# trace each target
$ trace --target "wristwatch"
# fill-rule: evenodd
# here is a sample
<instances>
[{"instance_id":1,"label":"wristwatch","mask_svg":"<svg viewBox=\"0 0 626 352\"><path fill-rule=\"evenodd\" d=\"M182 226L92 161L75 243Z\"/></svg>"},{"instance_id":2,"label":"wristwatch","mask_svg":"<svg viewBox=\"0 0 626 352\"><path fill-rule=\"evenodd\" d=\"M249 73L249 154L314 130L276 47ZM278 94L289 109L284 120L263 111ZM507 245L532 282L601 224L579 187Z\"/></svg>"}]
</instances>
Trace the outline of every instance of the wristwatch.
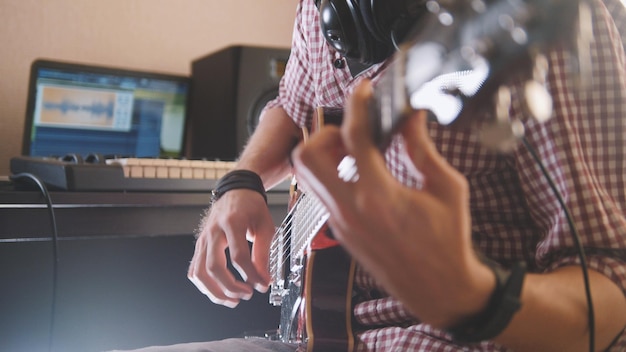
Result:
<instances>
[{"instance_id":1,"label":"wristwatch","mask_svg":"<svg viewBox=\"0 0 626 352\"><path fill-rule=\"evenodd\" d=\"M516 312L520 309L521 305L520 297L526 271L525 262L517 262L509 269L504 268L494 261L483 257L482 260L494 273L496 278L496 286L485 310L477 316L470 319L457 326L447 329L452 335L455 341L469 343L479 342L492 339L501 333L507 326Z\"/></svg>"}]
</instances>

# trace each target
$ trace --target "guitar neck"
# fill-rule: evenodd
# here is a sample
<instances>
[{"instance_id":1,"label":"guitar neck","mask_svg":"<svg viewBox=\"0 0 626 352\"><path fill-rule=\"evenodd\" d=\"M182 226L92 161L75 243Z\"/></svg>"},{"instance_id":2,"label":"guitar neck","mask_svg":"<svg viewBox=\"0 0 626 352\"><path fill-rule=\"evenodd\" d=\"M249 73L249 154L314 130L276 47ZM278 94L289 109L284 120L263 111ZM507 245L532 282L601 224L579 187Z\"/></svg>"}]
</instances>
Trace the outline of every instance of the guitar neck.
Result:
<instances>
[{"instance_id":1,"label":"guitar neck","mask_svg":"<svg viewBox=\"0 0 626 352\"><path fill-rule=\"evenodd\" d=\"M275 305L281 305L283 297L288 288L285 279L294 268L300 268L306 251L315 236L321 229L330 215L319 199L312 194L300 193L291 208L288 214L276 231L270 247L270 258L269 269L272 280L272 288L269 302Z\"/></svg>"},{"instance_id":2,"label":"guitar neck","mask_svg":"<svg viewBox=\"0 0 626 352\"><path fill-rule=\"evenodd\" d=\"M313 238L321 229L329 218L329 213L319 199L314 195L310 193L304 193L299 196L297 205L294 210L292 224L292 237L291 241L292 255L298 256L302 256L309 247Z\"/></svg>"}]
</instances>

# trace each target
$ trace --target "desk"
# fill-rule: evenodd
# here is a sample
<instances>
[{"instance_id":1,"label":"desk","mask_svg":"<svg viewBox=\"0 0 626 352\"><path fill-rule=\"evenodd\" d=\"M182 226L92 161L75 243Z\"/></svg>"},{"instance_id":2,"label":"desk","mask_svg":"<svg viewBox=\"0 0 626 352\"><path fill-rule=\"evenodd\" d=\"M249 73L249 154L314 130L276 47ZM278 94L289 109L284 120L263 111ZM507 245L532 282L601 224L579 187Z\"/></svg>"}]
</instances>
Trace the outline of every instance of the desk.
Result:
<instances>
[{"instance_id":1,"label":"desk","mask_svg":"<svg viewBox=\"0 0 626 352\"><path fill-rule=\"evenodd\" d=\"M193 253L194 239L193 233L209 201L210 193L92 193L52 192L51 196L56 216L59 236L57 294L53 350L67 352L77 351L86 352L117 348L121 349L215 339L239 335L247 331L260 331L277 328L280 311L267 302L267 295L255 294L253 299L231 309L212 304L186 278L187 267ZM17 191L7 182L0 185L0 313L0 351L47 351L52 295L53 262L50 224L46 203L37 191ZM286 212L288 194L284 192L269 192L268 200L275 222L279 224Z\"/></svg>"}]
</instances>

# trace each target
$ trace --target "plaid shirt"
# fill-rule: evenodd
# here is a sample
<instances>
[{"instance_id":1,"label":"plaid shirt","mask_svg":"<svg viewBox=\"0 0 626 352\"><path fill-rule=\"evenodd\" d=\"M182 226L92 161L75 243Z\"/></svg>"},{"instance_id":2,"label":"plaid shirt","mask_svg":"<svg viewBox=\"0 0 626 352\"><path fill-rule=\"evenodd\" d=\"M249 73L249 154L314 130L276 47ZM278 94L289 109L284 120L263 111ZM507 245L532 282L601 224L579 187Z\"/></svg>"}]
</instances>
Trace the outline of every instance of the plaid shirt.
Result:
<instances>
[{"instance_id":1,"label":"plaid shirt","mask_svg":"<svg viewBox=\"0 0 626 352\"><path fill-rule=\"evenodd\" d=\"M554 101L554 115L548 122L540 123L527 116L515 96L519 95L521 84L511 87L514 98L510 114L524 122L528 141L536 149L567 203L585 247L589 267L607 276L626 292L626 159L626 54L626 12L619 0L597 0L593 2L594 40L592 44L593 80L590 92L582 99L575 91L570 66L571 58L567 51L554 49L548 53L549 64L548 87ZM441 152L452 165L465 175L471 187L471 207L474 243L483 253L505 265L523 259L531 272L548 272L563 266L579 264L569 227L563 211L536 163L525 148L519 147L511 154L495 154L485 149L472 133L432 124L431 135ZM341 57L327 46L318 25L318 12L312 0L300 0L293 36L292 53L280 86L280 96L270 106L281 105L299 126L310 126L314 106L341 107L357 82L366 77L375 80L382 67L378 64L354 79L347 68L340 69L333 66L333 62ZM505 347L489 341L472 345L460 345L451 340L449 335L426 324L421 324L409 314L399 301L387 296L364 271L358 270L355 281L364 298L356 304L354 311L356 320L362 328L358 333L356 351L508 351ZM398 179L409 186L419 186L419 175L413 175L400 158L401 140L397 136L386 154L389 168ZM626 333L622 333L611 350L626 350Z\"/></svg>"}]
</instances>

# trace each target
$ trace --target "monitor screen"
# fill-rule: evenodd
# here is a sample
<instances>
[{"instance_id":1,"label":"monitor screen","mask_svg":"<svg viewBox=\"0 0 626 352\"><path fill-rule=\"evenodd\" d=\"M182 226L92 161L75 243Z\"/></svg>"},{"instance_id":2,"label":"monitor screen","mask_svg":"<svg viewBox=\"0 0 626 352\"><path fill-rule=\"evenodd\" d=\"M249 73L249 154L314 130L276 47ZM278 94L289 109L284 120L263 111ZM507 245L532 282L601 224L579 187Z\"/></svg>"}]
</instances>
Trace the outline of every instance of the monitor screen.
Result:
<instances>
[{"instance_id":1,"label":"monitor screen","mask_svg":"<svg viewBox=\"0 0 626 352\"><path fill-rule=\"evenodd\" d=\"M105 156L142 157L179 157L183 154L184 137L190 82L190 77L150 72L128 70L106 67L46 60L37 60L32 64L23 147L23 155L52 157L73 154L84 156L96 153Z\"/></svg>"}]
</instances>

